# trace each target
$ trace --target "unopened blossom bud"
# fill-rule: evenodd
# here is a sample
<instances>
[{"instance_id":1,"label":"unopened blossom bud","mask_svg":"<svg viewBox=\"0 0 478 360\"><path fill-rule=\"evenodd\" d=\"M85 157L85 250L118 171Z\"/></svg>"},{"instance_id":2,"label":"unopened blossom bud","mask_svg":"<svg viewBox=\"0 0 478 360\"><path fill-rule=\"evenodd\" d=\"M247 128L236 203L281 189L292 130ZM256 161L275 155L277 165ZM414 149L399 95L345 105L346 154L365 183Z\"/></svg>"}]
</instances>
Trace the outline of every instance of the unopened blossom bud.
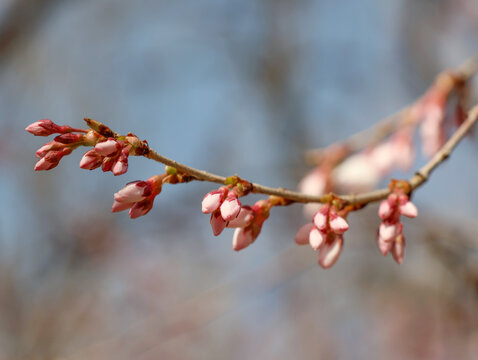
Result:
<instances>
[{"instance_id":1,"label":"unopened blossom bud","mask_svg":"<svg viewBox=\"0 0 478 360\"><path fill-rule=\"evenodd\" d=\"M52 141L44 145L39 149L36 152L36 157L38 158L42 158L49 152L55 150L59 150L64 148L66 146L63 144L59 143L55 141Z\"/></svg>"},{"instance_id":2,"label":"unopened blossom bud","mask_svg":"<svg viewBox=\"0 0 478 360\"><path fill-rule=\"evenodd\" d=\"M72 151L72 149L68 147L65 147L59 150L53 150L46 153L36 164L34 170L37 171L45 170L49 170L56 167L59 163L62 157L66 155L69 155Z\"/></svg>"},{"instance_id":3,"label":"unopened blossom bud","mask_svg":"<svg viewBox=\"0 0 478 360\"><path fill-rule=\"evenodd\" d=\"M223 218L219 210L215 210L211 215L210 220L210 224L213 231L214 236L216 236L220 235L225 228L227 223Z\"/></svg>"},{"instance_id":4,"label":"unopened blossom bud","mask_svg":"<svg viewBox=\"0 0 478 360\"><path fill-rule=\"evenodd\" d=\"M237 228L234 233L233 238L232 244L233 250L238 251L239 251L245 248L254 242L255 239L252 230L247 228Z\"/></svg>"},{"instance_id":5,"label":"unopened blossom bud","mask_svg":"<svg viewBox=\"0 0 478 360\"><path fill-rule=\"evenodd\" d=\"M64 144L68 144L79 143L83 141L85 136L84 134L72 133L66 133L55 137L55 139L54 140L60 143Z\"/></svg>"},{"instance_id":6,"label":"unopened blossom bud","mask_svg":"<svg viewBox=\"0 0 478 360\"><path fill-rule=\"evenodd\" d=\"M239 200L238 199L237 195L234 191L230 191L227 196L223 203L221 204L220 208L221 214L224 220L227 221L234 220L232 219L236 218L239 213L241 208L241 204Z\"/></svg>"},{"instance_id":7,"label":"unopened blossom bud","mask_svg":"<svg viewBox=\"0 0 478 360\"><path fill-rule=\"evenodd\" d=\"M150 211L153 205L154 199L161 191L162 187L162 177L155 175L144 181L135 181L128 184L114 195L115 200L112 207L112 212L117 212L130 209L129 214L133 219L146 214Z\"/></svg>"},{"instance_id":8,"label":"unopened blossom bud","mask_svg":"<svg viewBox=\"0 0 478 360\"><path fill-rule=\"evenodd\" d=\"M49 119L44 119L33 123L29 125L25 128L25 130L36 136L47 136L51 135L55 133L61 133L61 127L54 123Z\"/></svg>"},{"instance_id":9,"label":"unopened blossom bud","mask_svg":"<svg viewBox=\"0 0 478 360\"><path fill-rule=\"evenodd\" d=\"M97 153L95 149L91 149L84 154L80 162L80 168L84 169L91 170L95 169L101 166L103 161L103 157Z\"/></svg>"},{"instance_id":10,"label":"unopened blossom bud","mask_svg":"<svg viewBox=\"0 0 478 360\"><path fill-rule=\"evenodd\" d=\"M248 206L244 206L242 207L241 207L240 211L236 218L235 218L227 223L227 227L231 228L244 227L250 224L254 217L252 209Z\"/></svg>"},{"instance_id":11,"label":"unopened blossom bud","mask_svg":"<svg viewBox=\"0 0 478 360\"><path fill-rule=\"evenodd\" d=\"M131 203L138 202L143 200L147 197L151 195L152 191L152 187L151 184L145 181L134 181L129 183L119 191L114 194L114 200L124 203Z\"/></svg>"},{"instance_id":12,"label":"unopened blossom bud","mask_svg":"<svg viewBox=\"0 0 478 360\"><path fill-rule=\"evenodd\" d=\"M121 175L127 172L128 166L129 147L124 147L121 152L113 166L111 170L115 176Z\"/></svg>"},{"instance_id":13,"label":"unopened blossom bud","mask_svg":"<svg viewBox=\"0 0 478 360\"><path fill-rule=\"evenodd\" d=\"M409 201L409 197L403 193L403 190L395 189L388 197L387 199L382 201L379 208L379 216L381 217L382 221L379 228L377 242L379 249L384 256L391 252L393 257L398 264L403 263L405 244L405 239L403 235L403 225L400 221L400 216L403 215L412 218L417 216L418 212L416 207L413 203Z\"/></svg>"},{"instance_id":14,"label":"unopened blossom bud","mask_svg":"<svg viewBox=\"0 0 478 360\"><path fill-rule=\"evenodd\" d=\"M302 193L310 195L319 196L323 195L328 189L328 177L321 168L316 168L308 173L300 182L298 185L298 190ZM311 217L319 210L322 205L313 203L309 203L304 206L304 213L306 217Z\"/></svg>"},{"instance_id":15,"label":"unopened blossom bud","mask_svg":"<svg viewBox=\"0 0 478 360\"><path fill-rule=\"evenodd\" d=\"M118 153L122 148L122 145L116 140L112 138L110 138L105 141L101 142L100 142L95 145L95 149L100 155L105 156L111 156Z\"/></svg>"},{"instance_id":16,"label":"unopened blossom bud","mask_svg":"<svg viewBox=\"0 0 478 360\"><path fill-rule=\"evenodd\" d=\"M330 205L325 205L313 216L313 222L305 225L299 230L295 238L295 242L300 245L308 243L314 250L319 251L319 255L318 262L320 266L326 269L334 265L340 254L343 244L342 234L348 230L349 226L347 222L343 217L339 216L336 209Z\"/></svg>"},{"instance_id":17,"label":"unopened blossom bud","mask_svg":"<svg viewBox=\"0 0 478 360\"><path fill-rule=\"evenodd\" d=\"M404 236L401 234L395 239L392 250L391 251L393 257L398 264L400 264L403 262L405 250L405 245L406 245Z\"/></svg>"},{"instance_id":18,"label":"unopened blossom bud","mask_svg":"<svg viewBox=\"0 0 478 360\"><path fill-rule=\"evenodd\" d=\"M134 219L147 214L152 208L153 206L153 198L147 198L139 202L134 203L129 212L130 218Z\"/></svg>"},{"instance_id":19,"label":"unopened blossom bud","mask_svg":"<svg viewBox=\"0 0 478 360\"><path fill-rule=\"evenodd\" d=\"M319 251L318 263L322 268L327 269L333 266L337 261L339 257L342 250L343 244L343 239L341 235L335 235L331 241L326 241Z\"/></svg>"},{"instance_id":20,"label":"unopened blossom bud","mask_svg":"<svg viewBox=\"0 0 478 360\"><path fill-rule=\"evenodd\" d=\"M119 202L115 200L112 206L112 212L120 212L131 208L134 204L135 203L125 203Z\"/></svg>"},{"instance_id":21,"label":"unopened blossom bud","mask_svg":"<svg viewBox=\"0 0 478 360\"><path fill-rule=\"evenodd\" d=\"M400 205L399 210L401 215L408 216L406 217L412 218L416 217L418 215L418 211L416 207L412 202L408 201L402 205Z\"/></svg>"},{"instance_id":22,"label":"unopened blossom bud","mask_svg":"<svg viewBox=\"0 0 478 360\"><path fill-rule=\"evenodd\" d=\"M205 195L202 201L202 212L206 214L211 213L218 209L219 208L226 197L228 192L228 188L226 187L222 187L217 190L212 191Z\"/></svg>"},{"instance_id":23,"label":"unopened blossom bud","mask_svg":"<svg viewBox=\"0 0 478 360\"><path fill-rule=\"evenodd\" d=\"M324 243L326 235L317 228L314 228L310 231L309 236L309 242L311 247L315 250L319 250L320 248Z\"/></svg>"}]
</instances>

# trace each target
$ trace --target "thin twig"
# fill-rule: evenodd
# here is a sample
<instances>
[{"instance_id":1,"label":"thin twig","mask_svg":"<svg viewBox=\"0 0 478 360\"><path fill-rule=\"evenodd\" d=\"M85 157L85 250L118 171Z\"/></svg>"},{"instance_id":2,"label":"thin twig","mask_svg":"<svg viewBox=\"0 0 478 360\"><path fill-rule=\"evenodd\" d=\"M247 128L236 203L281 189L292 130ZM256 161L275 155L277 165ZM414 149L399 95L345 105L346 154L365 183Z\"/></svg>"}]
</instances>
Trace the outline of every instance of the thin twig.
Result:
<instances>
[{"instance_id":1,"label":"thin twig","mask_svg":"<svg viewBox=\"0 0 478 360\"><path fill-rule=\"evenodd\" d=\"M412 190L414 190L424 183L429 177L432 171L449 156L451 152L458 144L465 135L472 127L478 119L478 106L475 106L469 113L466 120L463 123L443 146L433 157L430 161L417 171L413 177L409 180ZM226 177L215 174L202 170L197 169L168 158L152 150L144 156L146 157L169 166L174 167L179 170L193 176L198 180L224 184L226 180ZM323 203L330 199L330 194L322 196L317 196L309 195L281 188L274 188L254 183L252 183L254 193L278 196L295 202L304 203ZM381 189L373 191L358 194L340 195L334 195L348 205L362 205L384 199L390 193L390 189Z\"/></svg>"},{"instance_id":2,"label":"thin twig","mask_svg":"<svg viewBox=\"0 0 478 360\"><path fill-rule=\"evenodd\" d=\"M326 156L329 149L337 148L339 147L348 150L342 154L345 158L349 154L360 150L370 145L376 144L403 126L415 125L415 121L411 115L411 111L413 110L413 106L423 99L426 93L418 99L418 100L399 111L381 120L373 125L369 128L354 134L346 139L330 145L324 148L314 149L308 150L305 155L306 162L312 165L318 165L318 160ZM478 54L477 54L462 63L462 64L452 71L452 73L459 75L465 82L478 72ZM451 71L446 70L437 76L437 79Z\"/></svg>"}]
</instances>

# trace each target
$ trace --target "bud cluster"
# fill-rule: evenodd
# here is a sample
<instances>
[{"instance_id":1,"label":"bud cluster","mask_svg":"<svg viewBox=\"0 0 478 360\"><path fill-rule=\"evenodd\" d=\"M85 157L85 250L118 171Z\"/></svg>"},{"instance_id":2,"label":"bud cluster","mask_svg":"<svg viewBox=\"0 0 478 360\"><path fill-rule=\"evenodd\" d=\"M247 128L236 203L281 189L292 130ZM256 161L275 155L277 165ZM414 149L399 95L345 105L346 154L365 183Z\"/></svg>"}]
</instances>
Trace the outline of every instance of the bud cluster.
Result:
<instances>
[{"instance_id":1,"label":"bud cluster","mask_svg":"<svg viewBox=\"0 0 478 360\"><path fill-rule=\"evenodd\" d=\"M300 245L309 244L315 251L319 251L318 262L321 267L325 269L329 268L335 264L338 259L343 247L343 233L348 230L349 226L345 218L339 215L334 205L330 204L326 204L314 215L313 222L305 225L298 231L295 238L295 242Z\"/></svg>"},{"instance_id":2,"label":"bud cluster","mask_svg":"<svg viewBox=\"0 0 478 360\"><path fill-rule=\"evenodd\" d=\"M417 209L413 203L409 199L408 195L405 194L403 190L399 188L395 188L385 201L384 199L380 204L378 214L382 220L378 232L378 246L383 255L387 255L390 251L393 257L399 265L403 262L405 246L405 239L403 235L403 225L400 220L400 216L403 215L412 218L416 217L418 213Z\"/></svg>"}]
</instances>

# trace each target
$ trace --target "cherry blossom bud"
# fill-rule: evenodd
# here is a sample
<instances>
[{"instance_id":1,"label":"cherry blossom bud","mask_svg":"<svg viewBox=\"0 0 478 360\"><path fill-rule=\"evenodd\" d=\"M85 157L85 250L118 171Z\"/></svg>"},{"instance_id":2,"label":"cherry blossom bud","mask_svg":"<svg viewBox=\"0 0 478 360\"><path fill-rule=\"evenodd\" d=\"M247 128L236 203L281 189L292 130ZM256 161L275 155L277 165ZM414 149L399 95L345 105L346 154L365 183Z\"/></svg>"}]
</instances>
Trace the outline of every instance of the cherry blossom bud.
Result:
<instances>
[{"instance_id":1,"label":"cherry blossom bud","mask_svg":"<svg viewBox=\"0 0 478 360\"><path fill-rule=\"evenodd\" d=\"M80 162L80 168L84 169L91 170L95 169L102 165L103 159L103 157L97 153L95 149L91 149L84 154Z\"/></svg>"},{"instance_id":2,"label":"cherry blossom bud","mask_svg":"<svg viewBox=\"0 0 478 360\"><path fill-rule=\"evenodd\" d=\"M151 197L143 200L139 202L134 203L129 212L130 218L134 219L147 214L152 208L153 204L153 198L155 197Z\"/></svg>"},{"instance_id":3,"label":"cherry blossom bud","mask_svg":"<svg viewBox=\"0 0 478 360\"><path fill-rule=\"evenodd\" d=\"M384 200L380 203L379 210L379 214L380 218L385 219L389 217L392 214L393 210L393 209L388 200Z\"/></svg>"},{"instance_id":4,"label":"cherry blossom bud","mask_svg":"<svg viewBox=\"0 0 478 360\"><path fill-rule=\"evenodd\" d=\"M68 144L79 143L83 141L85 136L84 134L70 133L66 133L55 137L55 139L54 140L60 143L64 144Z\"/></svg>"},{"instance_id":5,"label":"cherry blossom bud","mask_svg":"<svg viewBox=\"0 0 478 360\"><path fill-rule=\"evenodd\" d=\"M59 150L64 148L66 146L63 144L59 143L55 141L52 141L44 145L39 149L36 152L36 157L38 158L42 158L49 152L55 150Z\"/></svg>"},{"instance_id":6,"label":"cherry blossom bud","mask_svg":"<svg viewBox=\"0 0 478 360\"><path fill-rule=\"evenodd\" d=\"M382 222L379 228L379 236L385 241L390 241L394 239L400 232L401 227L401 223L388 225Z\"/></svg>"},{"instance_id":7,"label":"cherry blossom bud","mask_svg":"<svg viewBox=\"0 0 478 360\"><path fill-rule=\"evenodd\" d=\"M342 250L343 244L343 239L341 235L336 235L332 242L326 241L320 249L319 254L318 263L322 268L327 269L331 267L335 264L339 257Z\"/></svg>"},{"instance_id":8,"label":"cherry blossom bud","mask_svg":"<svg viewBox=\"0 0 478 360\"><path fill-rule=\"evenodd\" d=\"M381 178L381 173L371 160L369 154L363 153L359 153L349 157L336 167L332 173L332 180L339 190L345 192L356 192L367 191L375 187L379 182Z\"/></svg>"},{"instance_id":9,"label":"cherry blossom bud","mask_svg":"<svg viewBox=\"0 0 478 360\"><path fill-rule=\"evenodd\" d=\"M112 206L112 212L120 212L131 208L134 204L135 203L125 203L119 202L115 200Z\"/></svg>"},{"instance_id":10,"label":"cherry blossom bud","mask_svg":"<svg viewBox=\"0 0 478 360\"><path fill-rule=\"evenodd\" d=\"M220 209L221 214L224 220L227 221L234 220L232 219L236 218L239 213L241 208L241 204L239 200L238 199L237 195L234 191L230 191L227 196L223 203L221 204Z\"/></svg>"},{"instance_id":11,"label":"cherry blossom bud","mask_svg":"<svg viewBox=\"0 0 478 360\"><path fill-rule=\"evenodd\" d=\"M121 152L118 158L112 168L112 173L116 176L126 173L128 168L128 164L129 148L125 146Z\"/></svg>"},{"instance_id":12,"label":"cherry blossom bud","mask_svg":"<svg viewBox=\"0 0 478 360\"><path fill-rule=\"evenodd\" d=\"M309 237L310 237L310 233L315 226L312 222L304 225L299 229L295 237L295 243L299 245L303 245L310 244Z\"/></svg>"},{"instance_id":13,"label":"cherry blossom bud","mask_svg":"<svg viewBox=\"0 0 478 360\"><path fill-rule=\"evenodd\" d=\"M409 201L399 207L400 214L406 216L410 218L413 218L417 216L418 215L418 211L416 207L412 202Z\"/></svg>"},{"instance_id":14,"label":"cherry blossom bud","mask_svg":"<svg viewBox=\"0 0 478 360\"><path fill-rule=\"evenodd\" d=\"M110 137L107 141L100 142L95 145L95 149L100 155L105 156L111 156L118 153L122 148L122 145L116 140Z\"/></svg>"},{"instance_id":15,"label":"cherry blossom bud","mask_svg":"<svg viewBox=\"0 0 478 360\"><path fill-rule=\"evenodd\" d=\"M60 133L61 131L61 127L54 123L49 119L44 119L33 123L29 125L25 128L25 130L36 136L47 136L51 135L55 133Z\"/></svg>"},{"instance_id":16,"label":"cherry blossom bud","mask_svg":"<svg viewBox=\"0 0 478 360\"><path fill-rule=\"evenodd\" d=\"M315 227L316 225L318 229L324 231L327 227L327 218L329 210L329 206L326 205L321 208L315 215L313 219L314 221Z\"/></svg>"},{"instance_id":17,"label":"cherry blossom bud","mask_svg":"<svg viewBox=\"0 0 478 360\"><path fill-rule=\"evenodd\" d=\"M255 239L251 230L247 228L237 228L234 233L233 238L232 246L234 251L239 251L247 247L254 242Z\"/></svg>"},{"instance_id":18,"label":"cherry blossom bud","mask_svg":"<svg viewBox=\"0 0 478 360\"><path fill-rule=\"evenodd\" d=\"M211 214L210 223L214 236L216 236L220 235L226 226L227 222L223 219L219 210L216 210Z\"/></svg>"},{"instance_id":19,"label":"cherry blossom bud","mask_svg":"<svg viewBox=\"0 0 478 360\"><path fill-rule=\"evenodd\" d=\"M391 251L393 257L398 264L400 264L403 262L405 249L405 240L404 236L400 234L396 239L394 243L394 245Z\"/></svg>"},{"instance_id":20,"label":"cherry blossom bud","mask_svg":"<svg viewBox=\"0 0 478 360\"><path fill-rule=\"evenodd\" d=\"M134 181L129 183L124 187L116 193L114 195L114 199L119 202L126 203L131 203L138 202L143 200L147 197L151 195L152 191L152 187L151 184L145 181Z\"/></svg>"},{"instance_id":21,"label":"cherry blossom bud","mask_svg":"<svg viewBox=\"0 0 478 360\"><path fill-rule=\"evenodd\" d=\"M394 244L394 242L392 241L386 241L380 236L378 236L378 245L379 249L384 256L387 255L392 248Z\"/></svg>"},{"instance_id":22,"label":"cherry blossom bud","mask_svg":"<svg viewBox=\"0 0 478 360\"><path fill-rule=\"evenodd\" d=\"M337 215L333 214L330 215L329 224L331 229L334 233L338 234L342 234L346 231L348 230L349 226L345 219Z\"/></svg>"},{"instance_id":23,"label":"cherry blossom bud","mask_svg":"<svg viewBox=\"0 0 478 360\"><path fill-rule=\"evenodd\" d=\"M228 222L227 227L230 228L245 227L249 225L254 218L253 212L251 208L248 206L244 206L242 207L241 207L240 211L236 218Z\"/></svg>"},{"instance_id":24,"label":"cherry blossom bud","mask_svg":"<svg viewBox=\"0 0 478 360\"><path fill-rule=\"evenodd\" d=\"M37 171L45 170L49 170L57 166L63 156L68 155L72 152L72 149L68 147L65 147L59 150L53 150L46 153L36 164L34 170Z\"/></svg>"},{"instance_id":25,"label":"cherry blossom bud","mask_svg":"<svg viewBox=\"0 0 478 360\"><path fill-rule=\"evenodd\" d=\"M309 237L309 241L310 245L314 250L318 250L324 243L325 241L325 237L324 235L318 228L314 227L310 232Z\"/></svg>"},{"instance_id":26,"label":"cherry blossom bud","mask_svg":"<svg viewBox=\"0 0 478 360\"><path fill-rule=\"evenodd\" d=\"M228 191L227 187L222 187L217 190L212 191L205 195L202 202L202 212L206 214L211 213L218 209L224 200L228 192Z\"/></svg>"}]
</instances>

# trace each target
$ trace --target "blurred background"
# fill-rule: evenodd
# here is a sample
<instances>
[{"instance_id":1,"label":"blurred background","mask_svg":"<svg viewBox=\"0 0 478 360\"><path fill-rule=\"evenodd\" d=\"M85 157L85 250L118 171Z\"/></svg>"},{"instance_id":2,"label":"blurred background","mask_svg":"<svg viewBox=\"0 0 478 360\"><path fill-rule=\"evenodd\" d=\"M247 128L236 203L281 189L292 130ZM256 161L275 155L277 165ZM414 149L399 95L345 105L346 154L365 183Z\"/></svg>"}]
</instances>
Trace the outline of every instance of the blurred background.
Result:
<instances>
[{"instance_id":1,"label":"blurred background","mask_svg":"<svg viewBox=\"0 0 478 360\"><path fill-rule=\"evenodd\" d=\"M212 235L208 216L200 213L201 198L216 185L200 183L165 187L148 215L133 221L124 213L110 214L113 194L129 182L163 172L163 166L141 158L131 158L129 172L122 176L79 169L81 150L63 159L57 169L34 173L35 152L45 141L23 131L28 124L43 118L81 128L85 116L102 121L120 133L134 132L161 153L192 166L225 175L235 174L263 184L293 188L307 171L302 155L309 148L325 146L367 127L418 98L442 69L456 66L477 51L478 12L475 0L336 1L328 0L211 0L141 1L113 0L0 0L0 304L0 359L386 359L474 359L478 351L478 209L475 192L478 173L477 144L469 137L414 197L420 217L405 221L406 255L402 266L380 255L376 245L377 205L351 215L343 253L334 268L322 271L311 248L294 246L294 234L305 221L300 205L274 209L257 242L239 254L231 250L231 229L216 238Z\"/></svg>"}]
</instances>

